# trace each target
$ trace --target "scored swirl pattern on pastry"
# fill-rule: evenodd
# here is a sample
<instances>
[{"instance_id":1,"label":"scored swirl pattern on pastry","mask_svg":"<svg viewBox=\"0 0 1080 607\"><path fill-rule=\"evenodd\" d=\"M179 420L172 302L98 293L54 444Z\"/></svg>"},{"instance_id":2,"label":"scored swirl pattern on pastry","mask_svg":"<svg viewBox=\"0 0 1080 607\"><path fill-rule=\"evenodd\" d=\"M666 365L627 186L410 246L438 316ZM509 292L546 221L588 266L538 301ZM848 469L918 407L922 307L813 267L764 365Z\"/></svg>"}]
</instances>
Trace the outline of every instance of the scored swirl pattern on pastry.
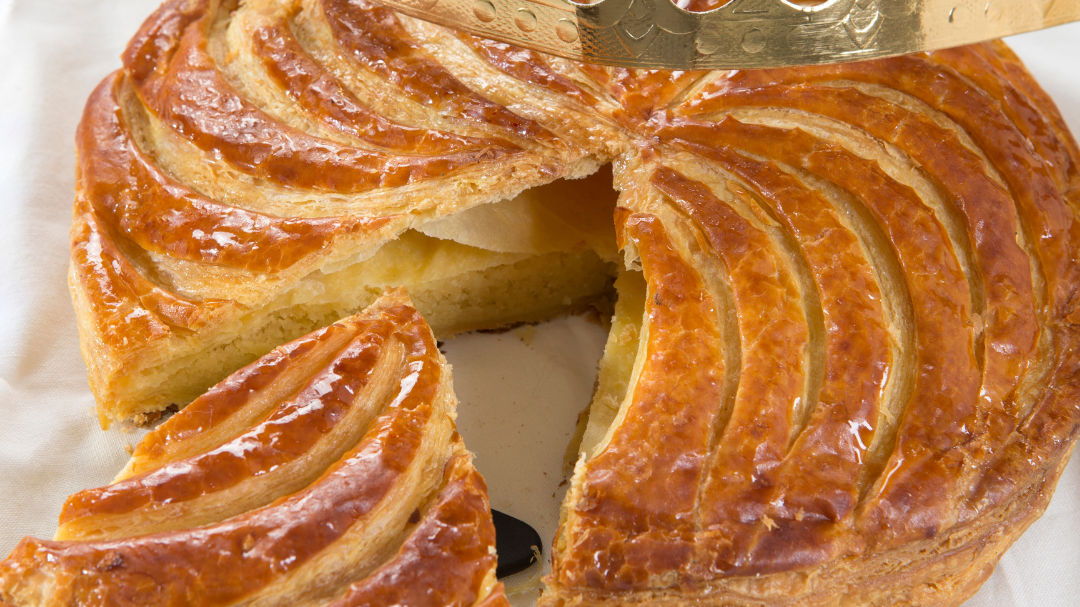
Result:
<instances>
[{"instance_id":1,"label":"scored swirl pattern on pastry","mask_svg":"<svg viewBox=\"0 0 1080 607\"><path fill-rule=\"evenodd\" d=\"M463 34L394 13L367 0L171 0L147 21L124 55L124 67L93 93L79 131L79 177L72 240L72 281L84 351L103 419L133 419L191 400L219 378L198 367L209 352L224 372L367 301L371 294L347 292L328 304L332 282L410 232L560 178L581 178L612 160L619 200L614 223L628 269L641 268L647 297L632 326L640 346L629 385L612 394L611 427L584 449L566 500L544 603L647 601L669 604L698 599L723 604L957 604L986 579L1001 553L1045 507L1080 421L1078 148L1055 106L1002 42L837 66L721 72L644 71L579 64ZM79 506L70 503L64 525L77 526Z\"/></svg>"},{"instance_id":2,"label":"scored swirl pattern on pastry","mask_svg":"<svg viewBox=\"0 0 1080 607\"><path fill-rule=\"evenodd\" d=\"M280 348L234 374L148 435L139 445L127 468L112 485L75 494L65 504L55 541L25 538L0 566L0 597L17 605L301 605L508 605L495 578L494 532L484 481L474 469L451 420L455 405L448 372L430 330L401 291L393 291L363 312Z\"/></svg>"}]
</instances>

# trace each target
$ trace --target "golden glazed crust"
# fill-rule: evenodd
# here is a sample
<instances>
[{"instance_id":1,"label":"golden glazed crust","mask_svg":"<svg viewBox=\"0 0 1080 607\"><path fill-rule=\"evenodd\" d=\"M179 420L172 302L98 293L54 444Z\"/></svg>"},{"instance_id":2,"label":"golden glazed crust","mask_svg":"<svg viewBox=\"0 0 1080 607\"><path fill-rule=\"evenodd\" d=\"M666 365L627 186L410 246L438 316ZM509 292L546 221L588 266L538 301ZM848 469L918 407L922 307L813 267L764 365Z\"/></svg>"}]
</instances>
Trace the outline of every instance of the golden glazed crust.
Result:
<instances>
[{"instance_id":1,"label":"golden glazed crust","mask_svg":"<svg viewBox=\"0 0 1080 607\"><path fill-rule=\"evenodd\" d=\"M453 428L454 401L448 370L429 329L401 291L391 291L364 312L283 347L237 373L146 437L128 468L145 470L108 486L75 494L65 505L57 542L26 538L0 566L0 597L14 605L400 605L474 605L502 592L494 583L494 532L484 484Z\"/></svg>"},{"instance_id":2,"label":"golden glazed crust","mask_svg":"<svg viewBox=\"0 0 1080 607\"><path fill-rule=\"evenodd\" d=\"M577 64L469 36L396 14L366 0L172 0L151 17L130 44L124 65L91 96L79 132L79 177L72 236L71 282L90 379L103 420L142 420L169 405L189 403L219 379L201 361L227 371L368 303L384 284L404 284L441 305L418 305L441 334L538 318L604 293L614 254L589 235L516 248L492 235L523 207L498 202L557 179L583 177L610 160L620 197L614 220L628 283L640 270L645 302L617 322L636 353L599 401L565 502L544 605L637 603L743 605L956 605L975 592L1004 551L1045 508L1080 423L1079 150L1057 109L1001 42L839 66L727 72L638 71ZM188 457L207 479L227 468L187 443L192 430L179 422L143 445L117 485L126 498L88 492L68 502L61 531L75 533L88 517L124 517L173 488L189 498L168 503L169 516L199 516L216 503L202 481L175 488L137 480L172 457ZM228 381L273 392L296 369L315 368L336 339L330 330L294 344ZM224 383L190 406L232 407L246 429L273 399L235 400ZM542 307L495 313L495 301L510 301L521 279L546 270ZM260 479L239 470L225 483L239 495L256 495ZM444 247L453 263L436 267L422 246ZM558 276L596 279L572 294ZM216 444L232 430L207 428L202 440ZM485 230L465 229L486 208ZM302 449L334 449L306 438ZM574 218L549 233L588 223Z\"/></svg>"}]
</instances>

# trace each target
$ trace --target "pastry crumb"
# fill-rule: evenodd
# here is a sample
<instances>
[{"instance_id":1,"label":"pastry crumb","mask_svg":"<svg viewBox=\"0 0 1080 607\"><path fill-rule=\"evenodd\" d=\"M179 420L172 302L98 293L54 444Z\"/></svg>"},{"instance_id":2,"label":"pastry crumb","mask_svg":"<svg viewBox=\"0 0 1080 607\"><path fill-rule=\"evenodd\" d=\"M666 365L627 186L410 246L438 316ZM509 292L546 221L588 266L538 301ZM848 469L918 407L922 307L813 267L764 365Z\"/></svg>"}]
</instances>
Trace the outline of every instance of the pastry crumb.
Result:
<instances>
[{"instance_id":1,"label":"pastry crumb","mask_svg":"<svg viewBox=\"0 0 1080 607\"><path fill-rule=\"evenodd\" d=\"M983 333L985 327L983 319L981 315L976 313L971 313L971 322L973 330L976 335Z\"/></svg>"},{"instance_id":2,"label":"pastry crumb","mask_svg":"<svg viewBox=\"0 0 1080 607\"><path fill-rule=\"evenodd\" d=\"M521 341L526 345L531 345L537 331L534 325L524 325L514 330Z\"/></svg>"},{"instance_id":3,"label":"pastry crumb","mask_svg":"<svg viewBox=\"0 0 1080 607\"><path fill-rule=\"evenodd\" d=\"M97 569L102 572L106 572L116 568L123 564L123 558L121 554L114 550L111 550L107 552L97 564Z\"/></svg>"}]
</instances>

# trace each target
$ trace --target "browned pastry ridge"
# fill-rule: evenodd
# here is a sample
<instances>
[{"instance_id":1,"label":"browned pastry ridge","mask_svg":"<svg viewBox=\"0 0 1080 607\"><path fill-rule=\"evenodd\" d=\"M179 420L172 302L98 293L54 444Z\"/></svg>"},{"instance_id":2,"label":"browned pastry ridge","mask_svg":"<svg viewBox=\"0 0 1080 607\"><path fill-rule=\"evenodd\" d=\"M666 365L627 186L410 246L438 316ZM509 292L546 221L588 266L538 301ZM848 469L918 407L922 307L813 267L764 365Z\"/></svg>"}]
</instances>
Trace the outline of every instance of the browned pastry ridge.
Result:
<instances>
[{"instance_id":1,"label":"browned pastry ridge","mask_svg":"<svg viewBox=\"0 0 1080 607\"><path fill-rule=\"evenodd\" d=\"M1080 417L1078 148L1056 108L1008 48L1000 42L846 65L757 71L685 72L631 70L582 65L458 33L391 12L367 0L171 0L149 18L124 54L124 66L93 93L78 132L79 162L70 276L84 356L102 420L146 421L168 406L188 403L231 371L284 343L368 306L386 285L405 286L437 335L540 319L609 295L612 278L619 298L577 466L564 506L543 604L956 605L977 591L1004 551L1044 509L1070 451ZM61 533L128 524L122 499L109 513L67 507ZM209 496L163 509L162 517L226 517ZM237 507L256 507L257 490L236 479ZM605 195L601 166L610 162L618 202Z\"/></svg>"},{"instance_id":2,"label":"browned pastry ridge","mask_svg":"<svg viewBox=\"0 0 1080 607\"><path fill-rule=\"evenodd\" d=\"M506 605L501 584L496 583L494 531L484 481L473 467L452 422L455 406L449 372L429 328L399 289L386 294L365 311L281 347L234 374L146 436L116 483L73 495L64 506L56 542L26 538L0 566L0 596L15 605L330 605L334 607L409 605L451 606Z\"/></svg>"}]
</instances>

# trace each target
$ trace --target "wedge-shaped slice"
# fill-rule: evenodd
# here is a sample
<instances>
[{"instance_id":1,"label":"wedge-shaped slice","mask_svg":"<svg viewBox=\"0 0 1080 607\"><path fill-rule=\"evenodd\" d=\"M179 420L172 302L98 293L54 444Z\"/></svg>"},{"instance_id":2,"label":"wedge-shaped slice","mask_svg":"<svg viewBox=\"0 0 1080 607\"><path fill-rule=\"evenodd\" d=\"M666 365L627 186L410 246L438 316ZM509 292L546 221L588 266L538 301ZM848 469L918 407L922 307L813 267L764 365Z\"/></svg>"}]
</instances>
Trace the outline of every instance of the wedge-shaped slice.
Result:
<instances>
[{"instance_id":1,"label":"wedge-shaped slice","mask_svg":"<svg viewBox=\"0 0 1080 607\"><path fill-rule=\"evenodd\" d=\"M358 605L401 604L462 605L506 603L495 580L494 530L484 484L454 428L455 403L449 373L430 330L402 290L394 290L361 313L287 345L234 374L146 437L116 484L76 494L65 505L57 538L69 541L24 540L0 566L0 601L10 605Z\"/></svg>"}]
</instances>

